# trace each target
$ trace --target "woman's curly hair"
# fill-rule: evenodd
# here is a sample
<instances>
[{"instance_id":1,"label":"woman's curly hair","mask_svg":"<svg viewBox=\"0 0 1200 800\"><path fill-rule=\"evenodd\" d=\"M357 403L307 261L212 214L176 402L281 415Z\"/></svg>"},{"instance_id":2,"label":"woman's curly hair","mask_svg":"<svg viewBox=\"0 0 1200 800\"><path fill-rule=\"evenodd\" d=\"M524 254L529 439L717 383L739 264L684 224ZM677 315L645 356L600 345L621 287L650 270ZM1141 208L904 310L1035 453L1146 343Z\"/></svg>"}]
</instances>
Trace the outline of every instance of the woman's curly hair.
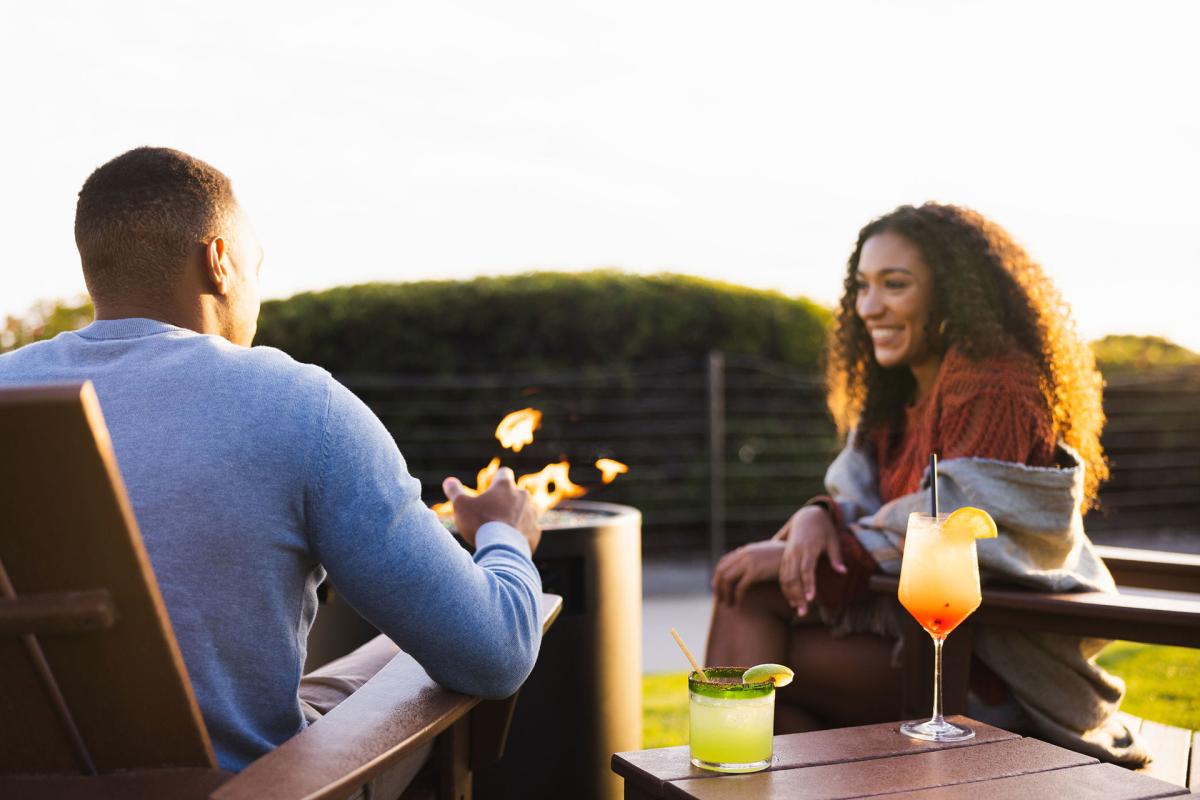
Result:
<instances>
[{"instance_id":1,"label":"woman's curly hair","mask_svg":"<svg viewBox=\"0 0 1200 800\"><path fill-rule=\"evenodd\" d=\"M857 426L866 431L899 430L916 384L907 367L882 368L876 361L871 340L855 309L858 264L865 241L878 233L894 232L917 246L934 275L934 305L929 324L929 341L942 352L952 343L972 359L983 359L1019 348L1034 357L1041 368L1040 382L1057 437L1078 451L1085 465L1085 508L1094 505L1098 486L1109 474L1099 437L1105 420L1101 400L1103 383L1090 348L1078 337L1068 308L1039 265L1002 228L970 209L930 203L917 207L904 205L864 226L849 260L843 294L830 336L827 357L828 404L842 434Z\"/></svg>"}]
</instances>

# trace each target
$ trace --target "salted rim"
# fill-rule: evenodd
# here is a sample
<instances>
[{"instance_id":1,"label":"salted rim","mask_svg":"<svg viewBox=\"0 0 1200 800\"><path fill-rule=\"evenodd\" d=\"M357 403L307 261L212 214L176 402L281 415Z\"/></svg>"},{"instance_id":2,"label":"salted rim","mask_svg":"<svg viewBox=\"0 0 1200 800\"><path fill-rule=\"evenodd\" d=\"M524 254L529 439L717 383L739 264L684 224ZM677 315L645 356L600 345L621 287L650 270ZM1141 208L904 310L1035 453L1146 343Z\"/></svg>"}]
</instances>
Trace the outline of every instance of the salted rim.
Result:
<instances>
[{"instance_id":1,"label":"salted rim","mask_svg":"<svg viewBox=\"0 0 1200 800\"><path fill-rule=\"evenodd\" d=\"M690 692L713 698L738 699L749 699L767 696L775 690L774 681L770 679L760 682L748 684L742 683L731 684L697 680L695 671L688 674L688 686ZM711 674L721 677L741 677L748 668L720 666L704 668L705 676Z\"/></svg>"}]
</instances>

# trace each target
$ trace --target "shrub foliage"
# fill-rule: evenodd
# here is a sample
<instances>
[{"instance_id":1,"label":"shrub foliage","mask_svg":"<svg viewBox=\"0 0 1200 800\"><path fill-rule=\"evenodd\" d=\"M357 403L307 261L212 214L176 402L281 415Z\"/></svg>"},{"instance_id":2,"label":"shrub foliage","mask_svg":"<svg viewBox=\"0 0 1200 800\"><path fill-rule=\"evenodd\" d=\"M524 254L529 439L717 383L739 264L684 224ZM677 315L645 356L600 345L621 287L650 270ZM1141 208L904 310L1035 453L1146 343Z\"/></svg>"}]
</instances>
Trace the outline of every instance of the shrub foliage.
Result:
<instances>
[{"instance_id":1,"label":"shrub foliage","mask_svg":"<svg viewBox=\"0 0 1200 800\"><path fill-rule=\"evenodd\" d=\"M279 347L299 360L320 364L334 373L398 373L444 375L472 372L521 372L627 364L703 354L713 349L747 354L801 368L817 368L830 311L807 300L681 275L634 276L610 270L580 273L541 272L465 281L434 281L399 284L372 283L304 294L264 304L256 343Z\"/></svg>"},{"instance_id":2,"label":"shrub foliage","mask_svg":"<svg viewBox=\"0 0 1200 800\"><path fill-rule=\"evenodd\" d=\"M1120 372L1143 371L1159 368L1167 368L1200 363L1200 354L1158 336L1109 335L1091 343L1092 348L1102 372L1109 374Z\"/></svg>"}]
</instances>

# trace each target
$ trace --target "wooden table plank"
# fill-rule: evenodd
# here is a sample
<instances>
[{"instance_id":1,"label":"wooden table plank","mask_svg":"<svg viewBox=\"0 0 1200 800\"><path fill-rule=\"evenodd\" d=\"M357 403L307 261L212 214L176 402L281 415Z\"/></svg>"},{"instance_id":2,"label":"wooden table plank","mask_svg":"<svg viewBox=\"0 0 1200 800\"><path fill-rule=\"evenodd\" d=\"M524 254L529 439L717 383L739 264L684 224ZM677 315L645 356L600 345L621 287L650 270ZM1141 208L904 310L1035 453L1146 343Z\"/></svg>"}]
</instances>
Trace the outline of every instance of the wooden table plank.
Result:
<instances>
[{"instance_id":1,"label":"wooden table plank","mask_svg":"<svg viewBox=\"0 0 1200 800\"><path fill-rule=\"evenodd\" d=\"M1154 758L1149 764L1137 770L1137 772L1183 787L1187 785L1188 773L1188 756L1191 745L1192 731L1177 728L1150 720L1143 720L1139 735Z\"/></svg>"},{"instance_id":2,"label":"wooden table plank","mask_svg":"<svg viewBox=\"0 0 1200 800\"><path fill-rule=\"evenodd\" d=\"M1053 798L1057 800L1146 800L1157 798L1186 796L1187 789L1143 776L1111 764L1094 764L989 780L983 783L969 783L952 786L886 795L886 800L990 800L1028 800L1032 798Z\"/></svg>"},{"instance_id":3,"label":"wooden table plank","mask_svg":"<svg viewBox=\"0 0 1200 800\"><path fill-rule=\"evenodd\" d=\"M978 786L980 781L1097 763L1095 759L1035 739L1020 738L971 746L859 761L726 777L719 780L683 780L667 784L667 797L695 800L773 800L778 797L793 800L836 800L970 783Z\"/></svg>"},{"instance_id":4,"label":"wooden table plank","mask_svg":"<svg viewBox=\"0 0 1200 800\"><path fill-rule=\"evenodd\" d=\"M949 720L961 725L968 725L977 732L975 738L959 743L936 743L911 739L899 733L899 722L779 736L775 738L771 771L924 752L941 749L976 746L993 742L1020 739L1018 735L960 716L951 716ZM682 746L613 754L612 769L625 780L626 784L651 797L664 797L664 783L675 780L715 778L721 775L691 766L688 746Z\"/></svg>"}]
</instances>

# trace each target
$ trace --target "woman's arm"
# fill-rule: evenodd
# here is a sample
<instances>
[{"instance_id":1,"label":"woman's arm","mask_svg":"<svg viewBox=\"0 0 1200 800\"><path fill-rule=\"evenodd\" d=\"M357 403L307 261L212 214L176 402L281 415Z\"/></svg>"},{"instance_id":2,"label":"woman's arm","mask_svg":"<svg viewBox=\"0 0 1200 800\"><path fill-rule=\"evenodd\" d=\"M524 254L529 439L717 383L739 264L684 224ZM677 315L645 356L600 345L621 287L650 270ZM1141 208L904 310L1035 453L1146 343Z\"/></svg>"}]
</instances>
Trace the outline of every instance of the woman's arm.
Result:
<instances>
[{"instance_id":1,"label":"woman's arm","mask_svg":"<svg viewBox=\"0 0 1200 800\"><path fill-rule=\"evenodd\" d=\"M800 509L768 540L742 546L722 557L715 568L712 585L719 601L731 605L738 605L749 587L759 582L782 580L781 568L788 550L793 550L793 557L798 558L797 565L812 560L813 570L821 554L828 551L831 563L842 572L840 548L836 533L836 505L831 498L822 496L813 499ZM788 577L798 602L802 602L803 588L795 588L803 570L797 566L796 575ZM795 544L803 541L803 547L789 547L788 542ZM813 553L808 552L814 547L820 548ZM831 528L834 532L832 538L828 535Z\"/></svg>"}]
</instances>

